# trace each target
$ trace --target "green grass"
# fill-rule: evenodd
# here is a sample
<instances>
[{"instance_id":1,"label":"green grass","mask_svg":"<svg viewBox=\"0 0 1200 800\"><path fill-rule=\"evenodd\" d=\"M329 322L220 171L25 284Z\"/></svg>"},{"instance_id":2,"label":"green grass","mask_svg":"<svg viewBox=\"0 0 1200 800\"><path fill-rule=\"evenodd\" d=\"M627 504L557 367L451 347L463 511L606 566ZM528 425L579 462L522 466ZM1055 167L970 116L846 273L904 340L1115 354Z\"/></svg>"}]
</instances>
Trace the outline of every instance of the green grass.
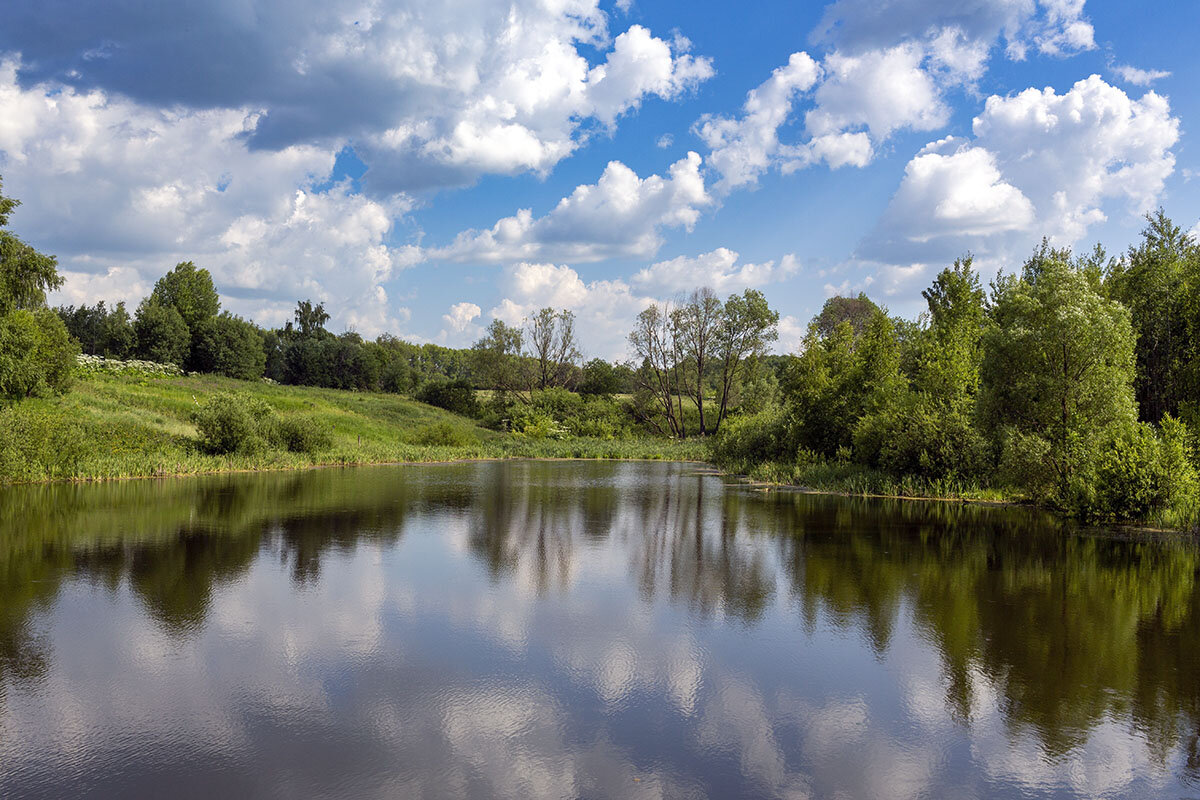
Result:
<instances>
[{"instance_id":1,"label":"green grass","mask_svg":"<svg viewBox=\"0 0 1200 800\"><path fill-rule=\"evenodd\" d=\"M164 377L96 374L83 377L65 396L48 399L30 399L0 410L0 483L123 478L272 469L294 469L316 466L490 458L587 458L703 460L705 447L699 442L675 442L659 438L537 440L483 429L470 420L399 396L242 381L214 376ZM329 450L313 455L274 450L253 454L211 455L199 450L191 414L217 391L243 392L265 401L283 418L294 415L312 416L332 427L334 443Z\"/></svg>"}]
</instances>

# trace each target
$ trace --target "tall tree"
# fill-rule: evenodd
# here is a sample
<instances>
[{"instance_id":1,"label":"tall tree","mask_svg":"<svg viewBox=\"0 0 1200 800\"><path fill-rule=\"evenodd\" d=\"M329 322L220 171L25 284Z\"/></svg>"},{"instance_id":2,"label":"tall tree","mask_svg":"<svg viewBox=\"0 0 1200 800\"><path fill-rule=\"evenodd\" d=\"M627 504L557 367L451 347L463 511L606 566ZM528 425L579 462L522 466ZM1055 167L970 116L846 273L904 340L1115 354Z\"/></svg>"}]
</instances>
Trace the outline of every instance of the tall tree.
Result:
<instances>
[{"instance_id":1,"label":"tall tree","mask_svg":"<svg viewBox=\"0 0 1200 800\"><path fill-rule=\"evenodd\" d=\"M1142 232L1142 243L1129 249L1125 257L1111 266L1107 282L1108 293L1129 308L1136 337L1137 374L1135 388L1140 418L1157 424L1165 415L1179 415L1181 403L1200 398L1200 306L1194 293L1200 286L1200 250L1193 238L1176 225L1159 209L1156 214L1146 216L1148 225Z\"/></svg>"},{"instance_id":2,"label":"tall tree","mask_svg":"<svg viewBox=\"0 0 1200 800\"><path fill-rule=\"evenodd\" d=\"M699 435L703 436L708 433L705 415L704 398L709 370L714 356L722 320L722 304L713 291L706 286L693 291L686 302L672 313L671 318L675 331L675 339L682 352L678 364L682 369L681 387L691 398L697 407Z\"/></svg>"},{"instance_id":3,"label":"tall tree","mask_svg":"<svg viewBox=\"0 0 1200 800\"><path fill-rule=\"evenodd\" d=\"M539 310L533 317L526 321L525 341L529 348L529 355L535 363L537 374L537 387L542 390L551 387L568 387L581 355L578 348L575 332L575 314L565 308L557 312L552 308L546 307Z\"/></svg>"},{"instance_id":4,"label":"tall tree","mask_svg":"<svg viewBox=\"0 0 1200 800\"><path fill-rule=\"evenodd\" d=\"M493 319L482 338L473 345L474 370L482 386L513 396L525 403L531 402L535 379L523 356L524 337L521 328L509 325L500 319Z\"/></svg>"},{"instance_id":5,"label":"tall tree","mask_svg":"<svg viewBox=\"0 0 1200 800\"><path fill-rule=\"evenodd\" d=\"M765 355L767 347L778 338L777 326L780 315L769 308L765 297L759 290L747 289L741 296L731 295L724 304L716 337L716 354L720 364L719 408L717 422L713 429L714 434L731 410L731 398L736 394L744 364L749 359L758 359Z\"/></svg>"},{"instance_id":6,"label":"tall tree","mask_svg":"<svg viewBox=\"0 0 1200 800\"><path fill-rule=\"evenodd\" d=\"M1070 263L1066 253L1058 252L1046 257L1041 253L1027 263L1021 277L1003 276L994 284L990 321L983 340L984 356L981 378L981 414L991 429L1003 435L1005 429L1020 435L1019 446L1031 481L1042 480L1035 475L1044 474L1064 500L1076 475L1090 464L1100 444L1133 421L1135 415L1132 388L1134 373L1133 335L1128 311L1118 302L1104 298L1085 271Z\"/></svg>"},{"instance_id":7,"label":"tall tree","mask_svg":"<svg viewBox=\"0 0 1200 800\"><path fill-rule=\"evenodd\" d=\"M629 335L628 340L641 365L635 374L636 394L647 395L654 410L645 421L661 433L681 438L687 436L681 409L675 406L681 392L679 384L679 350L672 312L669 304L652 303L637 316L634 329ZM663 423L657 420L660 413Z\"/></svg>"},{"instance_id":8,"label":"tall tree","mask_svg":"<svg viewBox=\"0 0 1200 800\"><path fill-rule=\"evenodd\" d=\"M159 305L173 307L177 310L190 331L195 332L202 323L216 316L220 308L220 302L210 273L206 269L198 268L192 261L181 262L156 282L151 297Z\"/></svg>"}]
</instances>

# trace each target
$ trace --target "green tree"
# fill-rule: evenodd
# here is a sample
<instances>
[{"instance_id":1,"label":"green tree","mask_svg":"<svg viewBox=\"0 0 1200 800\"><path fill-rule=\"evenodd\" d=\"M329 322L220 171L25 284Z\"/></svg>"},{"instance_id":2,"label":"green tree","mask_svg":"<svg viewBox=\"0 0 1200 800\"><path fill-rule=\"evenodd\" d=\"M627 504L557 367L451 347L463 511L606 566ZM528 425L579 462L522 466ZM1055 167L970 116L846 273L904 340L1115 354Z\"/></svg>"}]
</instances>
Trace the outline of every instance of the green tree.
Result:
<instances>
[{"instance_id":1,"label":"green tree","mask_svg":"<svg viewBox=\"0 0 1200 800\"><path fill-rule=\"evenodd\" d=\"M198 330L200 325L218 314L221 305L211 275L206 269L198 268L193 262L182 262L157 281L150 298L158 305L175 308L191 332Z\"/></svg>"},{"instance_id":2,"label":"green tree","mask_svg":"<svg viewBox=\"0 0 1200 800\"><path fill-rule=\"evenodd\" d=\"M256 325L226 312L201 323L194 333L189 366L193 370L224 375L247 380L255 380L263 376L266 360L263 337Z\"/></svg>"},{"instance_id":3,"label":"green tree","mask_svg":"<svg viewBox=\"0 0 1200 800\"><path fill-rule=\"evenodd\" d=\"M504 395L512 395L525 402L530 402L536 378L529 362L523 358L524 335L521 328L509 325L500 319L493 319L483 337L474 344L472 351L474 370L482 387L492 389Z\"/></svg>"},{"instance_id":4,"label":"green tree","mask_svg":"<svg viewBox=\"0 0 1200 800\"><path fill-rule=\"evenodd\" d=\"M552 308L546 307L539 310L526 324L524 339L530 350L528 356L533 359L536 371L536 384L538 389L544 390L551 387L567 387L571 384L581 356L575 334L575 314L565 308L557 312Z\"/></svg>"},{"instance_id":5,"label":"green tree","mask_svg":"<svg viewBox=\"0 0 1200 800\"><path fill-rule=\"evenodd\" d=\"M580 394L585 395L610 396L621 392L623 388L621 377L617 370L611 363L599 358L588 361L582 368L581 380L577 388Z\"/></svg>"},{"instance_id":6,"label":"green tree","mask_svg":"<svg viewBox=\"0 0 1200 800\"><path fill-rule=\"evenodd\" d=\"M130 357L136 348L136 334L134 330L132 320L122 300L108 313L103 325L103 355L110 358L125 359Z\"/></svg>"},{"instance_id":7,"label":"green tree","mask_svg":"<svg viewBox=\"0 0 1200 800\"><path fill-rule=\"evenodd\" d=\"M704 402L711 364L717 356L718 339L722 324L723 307L720 301L710 288L703 287L692 292L685 304L674 310L671 316L676 341L682 357L680 361L681 387L690 397L695 404L698 412L698 429L701 436L709 434L705 413Z\"/></svg>"},{"instance_id":8,"label":"green tree","mask_svg":"<svg viewBox=\"0 0 1200 800\"><path fill-rule=\"evenodd\" d=\"M1028 489L1047 479L1060 502L1068 502L1077 475L1092 466L1098 447L1127 428L1134 418L1132 383L1134 375L1133 337L1129 313L1120 303L1102 297L1090 275L1068 261L1067 253L1039 253L1027 263L1021 277L1001 276L994 285L990 321L983 340L981 415L990 430L1009 445L1010 464Z\"/></svg>"},{"instance_id":9,"label":"green tree","mask_svg":"<svg viewBox=\"0 0 1200 800\"><path fill-rule=\"evenodd\" d=\"M1200 398L1200 306L1195 293L1200 287L1200 246L1159 209L1155 215L1147 215L1147 226L1142 233L1142 242L1136 247L1131 247L1125 257L1111 266L1107 281L1108 293L1129 308L1136 337L1137 374L1135 388L1141 420L1157 423L1164 415L1179 415L1182 403Z\"/></svg>"},{"instance_id":10,"label":"green tree","mask_svg":"<svg viewBox=\"0 0 1200 800\"><path fill-rule=\"evenodd\" d=\"M45 308L46 292L62 285L55 257L41 254L4 228L19 202L0 193L0 396L11 399L50 392L62 392L68 387L79 346L71 340L64 324L57 314Z\"/></svg>"},{"instance_id":11,"label":"green tree","mask_svg":"<svg viewBox=\"0 0 1200 800\"><path fill-rule=\"evenodd\" d=\"M191 341L189 329L183 318L174 306L163 305L154 300L153 295L140 303L135 319L134 326L137 339L137 351L142 358L159 363L167 363L182 366L188 357Z\"/></svg>"},{"instance_id":12,"label":"green tree","mask_svg":"<svg viewBox=\"0 0 1200 800\"><path fill-rule=\"evenodd\" d=\"M719 393L720 403L714 433L733 409L732 398L739 395L744 379L748 376L757 379L756 388L761 393L764 386L772 386L766 375L758 375L756 370L746 368L747 363L757 366L770 343L777 340L779 313L769 308L765 296L757 290L747 289L741 296L730 295L723 307L716 336L716 355L720 365Z\"/></svg>"}]
</instances>

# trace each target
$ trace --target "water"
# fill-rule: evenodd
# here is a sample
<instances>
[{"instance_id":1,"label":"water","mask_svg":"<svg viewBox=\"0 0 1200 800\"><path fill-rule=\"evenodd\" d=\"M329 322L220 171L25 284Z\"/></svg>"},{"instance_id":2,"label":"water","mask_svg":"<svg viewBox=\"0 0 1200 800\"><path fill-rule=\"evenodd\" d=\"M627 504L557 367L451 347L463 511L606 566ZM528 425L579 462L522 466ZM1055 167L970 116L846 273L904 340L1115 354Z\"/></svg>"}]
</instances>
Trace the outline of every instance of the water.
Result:
<instances>
[{"instance_id":1,"label":"water","mask_svg":"<svg viewBox=\"0 0 1200 800\"><path fill-rule=\"evenodd\" d=\"M519 462L371 468L0 490L0 797L779 798L1200 797L1200 593L1196 581L1200 556L1193 542L1129 540L1069 530L1051 518L1022 510L832 498L728 486L690 465Z\"/></svg>"}]
</instances>

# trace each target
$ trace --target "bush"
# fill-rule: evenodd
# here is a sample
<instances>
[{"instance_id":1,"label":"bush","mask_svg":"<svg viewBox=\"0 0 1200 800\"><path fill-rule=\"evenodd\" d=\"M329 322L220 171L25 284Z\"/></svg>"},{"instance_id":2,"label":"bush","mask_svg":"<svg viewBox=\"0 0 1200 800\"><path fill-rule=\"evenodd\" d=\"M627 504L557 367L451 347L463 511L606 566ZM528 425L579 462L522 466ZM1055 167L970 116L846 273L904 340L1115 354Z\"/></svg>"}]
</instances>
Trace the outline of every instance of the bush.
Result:
<instances>
[{"instance_id":1,"label":"bush","mask_svg":"<svg viewBox=\"0 0 1200 800\"><path fill-rule=\"evenodd\" d=\"M986 441L967 416L940 408L918 396L908 401L865 416L855 426L853 435L855 456L859 462L894 476L911 475L934 479L979 477L987 471L988 462Z\"/></svg>"},{"instance_id":2,"label":"bush","mask_svg":"<svg viewBox=\"0 0 1200 800\"><path fill-rule=\"evenodd\" d=\"M443 420L428 424L417 430L412 437L412 442L419 445L432 446L466 446L476 442L476 437L470 432L462 427Z\"/></svg>"},{"instance_id":3,"label":"bush","mask_svg":"<svg viewBox=\"0 0 1200 800\"><path fill-rule=\"evenodd\" d=\"M76 474L78 463L86 453L88 439L79 423L66 421L43 404L20 404L0 409L0 480L11 481L39 480L69 477Z\"/></svg>"},{"instance_id":4,"label":"bush","mask_svg":"<svg viewBox=\"0 0 1200 800\"><path fill-rule=\"evenodd\" d=\"M314 417L308 416L299 416L281 419L277 426L279 443L290 452L312 454L328 450L332 447L333 441L332 432L328 424Z\"/></svg>"},{"instance_id":5,"label":"bush","mask_svg":"<svg viewBox=\"0 0 1200 800\"><path fill-rule=\"evenodd\" d=\"M41 309L36 311L17 310L0 317L0 397L13 400L31 396L63 392L69 387L79 348L77 343L71 340L60 317L53 311Z\"/></svg>"},{"instance_id":6,"label":"bush","mask_svg":"<svg viewBox=\"0 0 1200 800\"><path fill-rule=\"evenodd\" d=\"M199 433L199 442L202 449L214 454L247 453L259 452L281 439L278 420L269 406L260 400L226 392L220 392L213 395L206 404L194 413L193 418Z\"/></svg>"},{"instance_id":7,"label":"bush","mask_svg":"<svg viewBox=\"0 0 1200 800\"><path fill-rule=\"evenodd\" d=\"M1112 445L1099 456L1095 472L1094 504L1090 510L1104 518L1146 520L1170 507L1189 508L1196 502L1197 477L1186 450L1188 434L1184 424L1168 416L1164 418L1161 432L1149 424L1138 424L1115 440Z\"/></svg>"},{"instance_id":8,"label":"bush","mask_svg":"<svg viewBox=\"0 0 1200 800\"><path fill-rule=\"evenodd\" d=\"M710 450L713 460L719 464L738 466L790 460L793 451L790 443L792 439L786 417L781 409L775 407L754 415L740 416L727 419L711 442Z\"/></svg>"},{"instance_id":9,"label":"bush","mask_svg":"<svg viewBox=\"0 0 1200 800\"><path fill-rule=\"evenodd\" d=\"M421 402L441 408L463 416L478 418L482 413L472 385L463 378L452 381L431 381L423 385L414 398Z\"/></svg>"}]
</instances>

